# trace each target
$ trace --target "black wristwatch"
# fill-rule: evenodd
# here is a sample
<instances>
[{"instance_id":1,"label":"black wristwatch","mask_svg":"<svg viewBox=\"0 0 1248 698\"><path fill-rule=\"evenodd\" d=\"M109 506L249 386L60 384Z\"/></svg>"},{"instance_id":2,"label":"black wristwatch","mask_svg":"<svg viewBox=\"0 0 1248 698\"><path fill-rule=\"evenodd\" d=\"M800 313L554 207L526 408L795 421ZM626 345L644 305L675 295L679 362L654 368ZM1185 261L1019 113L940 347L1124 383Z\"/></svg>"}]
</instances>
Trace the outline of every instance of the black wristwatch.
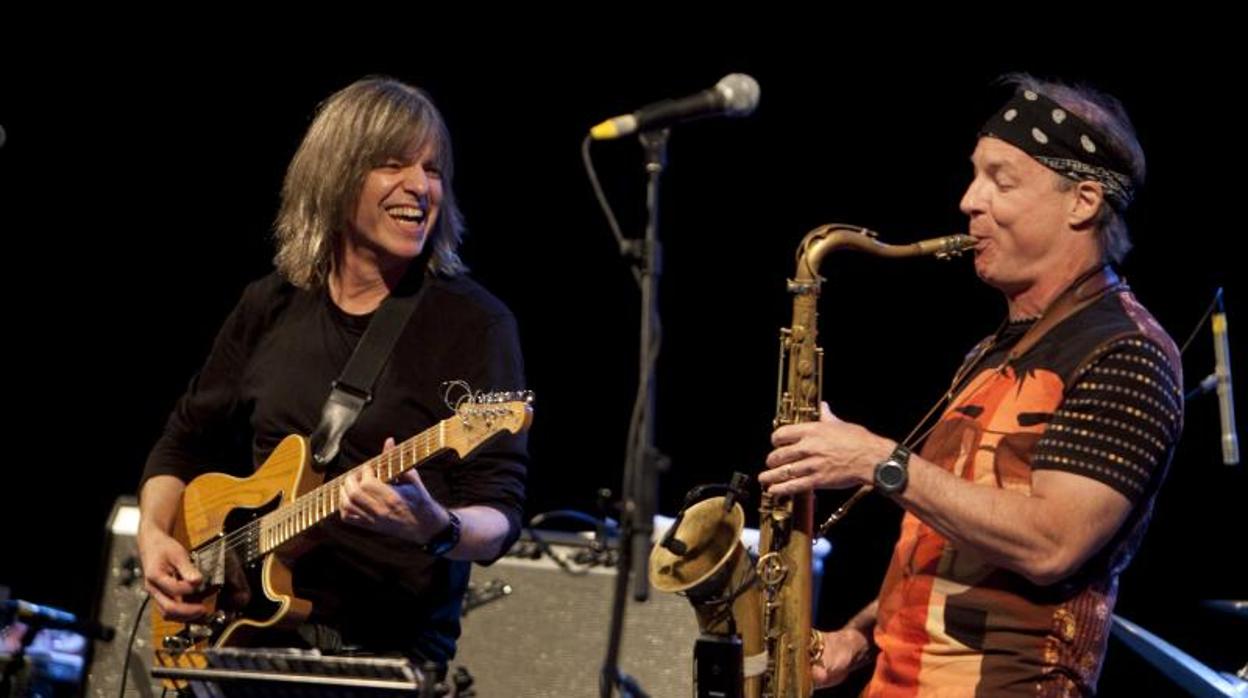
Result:
<instances>
[{"instance_id":1,"label":"black wristwatch","mask_svg":"<svg viewBox=\"0 0 1248 698\"><path fill-rule=\"evenodd\" d=\"M434 556L443 556L455 548L459 541L461 533L461 521L454 511L447 509L449 521L445 527L428 541L420 546L421 551Z\"/></svg>"},{"instance_id":2,"label":"black wristwatch","mask_svg":"<svg viewBox=\"0 0 1248 698\"><path fill-rule=\"evenodd\" d=\"M890 456L875 467L874 474L874 488L882 494L887 495L898 494L905 490L908 480L908 463L912 452L904 446L899 443Z\"/></svg>"}]
</instances>

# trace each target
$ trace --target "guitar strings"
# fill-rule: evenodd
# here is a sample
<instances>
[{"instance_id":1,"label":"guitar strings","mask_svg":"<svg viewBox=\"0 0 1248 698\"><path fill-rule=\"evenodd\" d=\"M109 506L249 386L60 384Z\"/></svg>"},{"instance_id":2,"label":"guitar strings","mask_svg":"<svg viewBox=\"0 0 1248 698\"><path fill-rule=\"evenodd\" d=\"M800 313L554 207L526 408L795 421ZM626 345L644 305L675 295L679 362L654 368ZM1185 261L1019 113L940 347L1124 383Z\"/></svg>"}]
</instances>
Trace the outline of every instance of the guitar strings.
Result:
<instances>
[{"instance_id":1,"label":"guitar strings","mask_svg":"<svg viewBox=\"0 0 1248 698\"><path fill-rule=\"evenodd\" d=\"M257 542L256 549L258 555L270 551L308 527L326 519L340 508L338 493L340 480L357 469L371 467L378 478L388 480L396 474L392 471L396 454L400 473L432 455L436 447L442 448L443 425L448 419L412 437L392 450L374 457L293 500L289 506L279 508L245 524L227 534L222 538L202 546L198 550L210 550L220 545L225 546L225 553L234 552L244 548L253 540ZM302 518L310 523L297 525L298 530L262 551L260 543L260 536L264 522L268 518L269 530L298 521ZM403 466L403 458L410 453L413 460L410 466ZM327 502L322 502L321 491L328 492ZM384 478L380 469L383 464L386 469ZM248 563L253 559L243 555Z\"/></svg>"},{"instance_id":2,"label":"guitar strings","mask_svg":"<svg viewBox=\"0 0 1248 698\"><path fill-rule=\"evenodd\" d=\"M270 528L289 524L301 517L310 514L309 521L316 523L323 520L339 509L338 489L341 481L349 473L361 468L372 467L377 477L382 478L381 467L385 467L386 479L392 478L397 454L398 473L412 466L403 466L403 458L411 455L413 466L432 453L436 434L430 433L438 430L437 426L419 434L388 452L376 456L293 500L289 506L279 508L241 526L223 537L199 549L208 551L218 545L224 545L226 552L235 552L246 546L251 540L259 538L259 530L268 516ZM328 493L324 517L317 513L317 499L321 497L322 490Z\"/></svg>"}]
</instances>

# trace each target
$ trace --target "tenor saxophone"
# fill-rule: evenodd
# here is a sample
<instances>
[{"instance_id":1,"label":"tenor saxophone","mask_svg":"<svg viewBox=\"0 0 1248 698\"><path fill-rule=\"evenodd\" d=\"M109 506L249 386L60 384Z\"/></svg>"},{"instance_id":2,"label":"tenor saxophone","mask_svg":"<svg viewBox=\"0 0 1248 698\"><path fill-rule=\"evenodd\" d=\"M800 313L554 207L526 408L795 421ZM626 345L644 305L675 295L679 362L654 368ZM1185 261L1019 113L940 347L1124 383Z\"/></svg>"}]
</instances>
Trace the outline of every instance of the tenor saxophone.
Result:
<instances>
[{"instance_id":1,"label":"tenor saxophone","mask_svg":"<svg viewBox=\"0 0 1248 698\"><path fill-rule=\"evenodd\" d=\"M764 492L761 499L759 559L755 566L761 588L763 610L762 629L766 664L761 690L763 698L804 698L812 693L811 662L818 659L822 648L821 636L811 628L811 553L813 530L813 494L809 492L793 496L774 496ZM884 245L874 232L861 228L831 223L810 231L798 246L795 277L789 280L786 288L793 296L793 314L791 326L781 329L777 389L775 427L819 420L822 393L822 350L817 343L817 303L823 279L817 273L824 257L833 251L847 248L885 257L935 256L939 258L954 256L974 246L974 239L967 235L952 235L904 245Z\"/></svg>"},{"instance_id":2,"label":"tenor saxophone","mask_svg":"<svg viewBox=\"0 0 1248 698\"><path fill-rule=\"evenodd\" d=\"M740 540L744 517L739 504L725 509L722 496L701 502L686 511L680 536L688 550L680 554L656 545L649 564L652 584L660 590L685 594L693 605L702 632L715 635L738 634L743 648L743 695L749 698L807 698L812 693L811 662L818 659L822 645L819 634L811 629L811 551L813 540L813 496L810 492L786 498L763 494L760 509L759 558L752 563ZM817 303L823 279L817 273L824 257L834 250L849 248L884 257L934 256L942 258L958 255L976 244L969 235L952 235L904 245L885 245L872 230L831 223L810 231L798 246L796 272L787 287L794 297L792 325L781 329L775 426L818 420L822 389L822 351L817 344ZM849 505L837 511L842 516Z\"/></svg>"}]
</instances>

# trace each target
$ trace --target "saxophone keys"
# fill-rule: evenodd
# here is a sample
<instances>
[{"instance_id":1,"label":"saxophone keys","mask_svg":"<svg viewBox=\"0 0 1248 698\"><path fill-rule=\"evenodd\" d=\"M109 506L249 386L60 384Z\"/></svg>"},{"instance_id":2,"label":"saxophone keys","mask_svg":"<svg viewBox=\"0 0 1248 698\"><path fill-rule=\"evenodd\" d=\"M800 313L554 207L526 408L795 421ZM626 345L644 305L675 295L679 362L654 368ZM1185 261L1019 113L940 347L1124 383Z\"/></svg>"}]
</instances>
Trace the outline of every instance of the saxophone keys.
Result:
<instances>
[{"instance_id":1,"label":"saxophone keys","mask_svg":"<svg viewBox=\"0 0 1248 698\"><path fill-rule=\"evenodd\" d=\"M781 584L787 575L787 567L784 561L778 552L770 552L760 558L757 564L757 572L763 584L767 586L777 586Z\"/></svg>"}]
</instances>

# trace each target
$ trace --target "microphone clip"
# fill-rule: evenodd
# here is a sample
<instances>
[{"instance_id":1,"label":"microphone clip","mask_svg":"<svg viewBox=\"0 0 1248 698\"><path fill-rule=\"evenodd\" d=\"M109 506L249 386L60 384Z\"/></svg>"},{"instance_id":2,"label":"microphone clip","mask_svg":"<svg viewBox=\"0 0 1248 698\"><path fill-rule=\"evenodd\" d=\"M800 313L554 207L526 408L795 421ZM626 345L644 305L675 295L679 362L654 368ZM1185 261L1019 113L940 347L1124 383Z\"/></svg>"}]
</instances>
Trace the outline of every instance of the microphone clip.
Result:
<instances>
[{"instance_id":1,"label":"microphone clip","mask_svg":"<svg viewBox=\"0 0 1248 698\"><path fill-rule=\"evenodd\" d=\"M684 556L688 551L688 545L675 537L678 529L688 509L695 504L718 494L724 494L724 513L730 512L736 503L748 501L749 493L746 487L748 483L748 476L740 472L734 472L730 482L726 484L707 484L696 486L687 493L684 503L659 543L660 546L679 556Z\"/></svg>"}]
</instances>

